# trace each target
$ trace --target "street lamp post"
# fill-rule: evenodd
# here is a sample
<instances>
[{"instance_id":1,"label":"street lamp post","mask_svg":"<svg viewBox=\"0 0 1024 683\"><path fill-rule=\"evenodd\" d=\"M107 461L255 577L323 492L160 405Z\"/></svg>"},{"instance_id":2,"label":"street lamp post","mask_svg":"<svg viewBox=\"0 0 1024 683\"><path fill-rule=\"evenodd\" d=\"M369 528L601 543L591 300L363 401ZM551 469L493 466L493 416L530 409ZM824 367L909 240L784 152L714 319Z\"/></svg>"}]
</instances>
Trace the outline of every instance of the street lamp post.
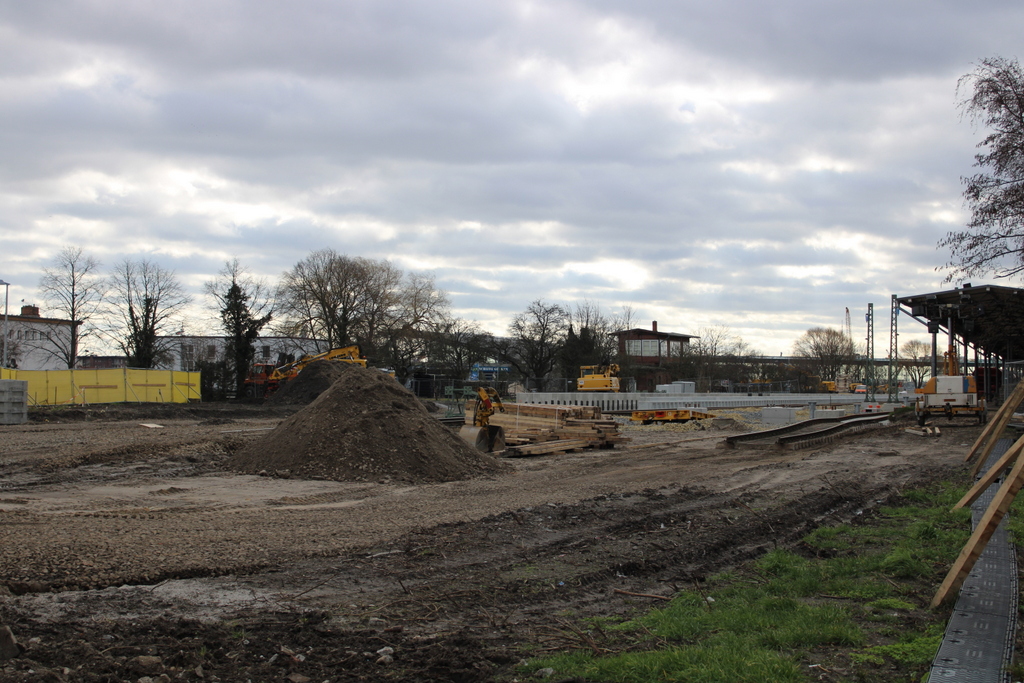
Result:
<instances>
[{"instance_id":1,"label":"street lamp post","mask_svg":"<svg viewBox=\"0 0 1024 683\"><path fill-rule=\"evenodd\" d=\"M8 318L8 309L9 289L10 283L0 280L0 285L5 287L4 327L3 330L3 349L2 364L0 364L0 368L6 368L8 364L9 325Z\"/></svg>"}]
</instances>

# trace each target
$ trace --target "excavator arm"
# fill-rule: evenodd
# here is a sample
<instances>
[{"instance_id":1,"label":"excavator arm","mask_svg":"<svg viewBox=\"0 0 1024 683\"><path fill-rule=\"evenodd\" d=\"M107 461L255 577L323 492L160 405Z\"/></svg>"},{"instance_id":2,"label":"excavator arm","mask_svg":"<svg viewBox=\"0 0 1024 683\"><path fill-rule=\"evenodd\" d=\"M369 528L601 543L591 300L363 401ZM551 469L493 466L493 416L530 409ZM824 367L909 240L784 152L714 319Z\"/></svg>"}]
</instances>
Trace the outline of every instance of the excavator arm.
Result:
<instances>
[{"instance_id":1,"label":"excavator arm","mask_svg":"<svg viewBox=\"0 0 1024 683\"><path fill-rule=\"evenodd\" d=\"M273 393L282 383L292 379L311 363L321 360L328 360L356 364L366 368L367 362L361 355L360 347L356 345L351 345L344 347L334 348L318 354L306 355L295 361L276 367L269 371L262 370L265 366L261 364L254 367L247 381L250 385L253 397L257 395L265 397ZM259 394L254 393L259 389Z\"/></svg>"},{"instance_id":2,"label":"excavator arm","mask_svg":"<svg viewBox=\"0 0 1024 683\"><path fill-rule=\"evenodd\" d=\"M484 452L502 451L505 447L505 440L503 428L499 426L489 424L490 417L496 412L505 412L501 399L497 391L492 387L477 387L477 397L474 409L473 425L467 424L460 429L460 437L471 445Z\"/></svg>"}]
</instances>

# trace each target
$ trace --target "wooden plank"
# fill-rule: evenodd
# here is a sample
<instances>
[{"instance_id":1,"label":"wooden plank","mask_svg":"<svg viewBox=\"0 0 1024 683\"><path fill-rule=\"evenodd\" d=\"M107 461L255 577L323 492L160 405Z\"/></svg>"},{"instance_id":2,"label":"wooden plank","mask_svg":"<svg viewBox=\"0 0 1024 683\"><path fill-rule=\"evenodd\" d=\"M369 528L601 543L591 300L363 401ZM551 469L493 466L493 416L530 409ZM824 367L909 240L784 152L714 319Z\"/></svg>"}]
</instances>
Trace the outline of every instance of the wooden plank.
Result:
<instances>
[{"instance_id":1,"label":"wooden plank","mask_svg":"<svg viewBox=\"0 0 1024 683\"><path fill-rule=\"evenodd\" d=\"M517 455L539 455L555 453L579 449L586 448L591 444L582 440L558 440L532 445L517 446L511 449L506 449L506 455L514 456Z\"/></svg>"},{"instance_id":2,"label":"wooden plank","mask_svg":"<svg viewBox=\"0 0 1024 683\"><path fill-rule=\"evenodd\" d=\"M1003 432L1012 417L1014 412L1024 399L1024 381L1017 384L1013 391L997 412L993 419L990 419L963 461L968 462L976 455L980 454L979 463L975 468L975 476L981 465L989 456L999 435Z\"/></svg>"},{"instance_id":3,"label":"wooden plank","mask_svg":"<svg viewBox=\"0 0 1024 683\"><path fill-rule=\"evenodd\" d=\"M974 503L1003 472L1012 463L1016 460L1024 446L1024 436L1021 436L988 471L984 476L979 479L971 489L952 509L957 509L969 506Z\"/></svg>"},{"instance_id":4,"label":"wooden plank","mask_svg":"<svg viewBox=\"0 0 1024 683\"><path fill-rule=\"evenodd\" d=\"M595 429L588 427L582 427L564 426L556 429L555 431L559 433L573 434L577 434L589 436L600 436L606 433L606 430Z\"/></svg>"},{"instance_id":5,"label":"wooden plank","mask_svg":"<svg viewBox=\"0 0 1024 683\"><path fill-rule=\"evenodd\" d=\"M998 525L1009 509L1016 495L1024 484L1024 458L1018 458L1013 469L1002 485L965 546L960 553L940 587L933 598L930 606L937 607L943 603L960 588L977 561Z\"/></svg>"},{"instance_id":6,"label":"wooden plank","mask_svg":"<svg viewBox=\"0 0 1024 683\"><path fill-rule=\"evenodd\" d=\"M489 424L502 427L505 431L506 443L511 446L549 442L560 439L585 439L585 447L591 447L614 444L613 438L618 437L618 425L614 420L600 419L600 409L590 406L554 406L530 404L505 404L505 412L497 412L490 416ZM474 420L473 410L474 402L467 405L465 421L471 424Z\"/></svg>"}]
</instances>

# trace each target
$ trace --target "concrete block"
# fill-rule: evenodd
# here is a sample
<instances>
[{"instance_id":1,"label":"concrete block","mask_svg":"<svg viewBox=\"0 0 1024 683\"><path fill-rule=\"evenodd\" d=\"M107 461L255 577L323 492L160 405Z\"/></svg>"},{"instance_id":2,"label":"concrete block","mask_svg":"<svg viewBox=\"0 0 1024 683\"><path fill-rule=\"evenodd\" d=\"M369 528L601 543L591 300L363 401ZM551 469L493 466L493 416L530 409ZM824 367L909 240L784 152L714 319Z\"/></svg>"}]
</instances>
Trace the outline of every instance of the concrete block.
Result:
<instances>
[{"instance_id":1,"label":"concrete block","mask_svg":"<svg viewBox=\"0 0 1024 683\"><path fill-rule=\"evenodd\" d=\"M830 418L838 418L845 417L848 412L844 409L825 409L817 408L814 415L815 419Z\"/></svg>"},{"instance_id":2,"label":"concrete block","mask_svg":"<svg viewBox=\"0 0 1024 683\"><path fill-rule=\"evenodd\" d=\"M796 421L797 408L775 407L765 407L761 409L761 420L768 424L789 424Z\"/></svg>"},{"instance_id":3,"label":"concrete block","mask_svg":"<svg viewBox=\"0 0 1024 683\"><path fill-rule=\"evenodd\" d=\"M13 425L26 423L28 419L27 409L28 401L28 382L21 380L0 380L0 425Z\"/></svg>"}]
</instances>

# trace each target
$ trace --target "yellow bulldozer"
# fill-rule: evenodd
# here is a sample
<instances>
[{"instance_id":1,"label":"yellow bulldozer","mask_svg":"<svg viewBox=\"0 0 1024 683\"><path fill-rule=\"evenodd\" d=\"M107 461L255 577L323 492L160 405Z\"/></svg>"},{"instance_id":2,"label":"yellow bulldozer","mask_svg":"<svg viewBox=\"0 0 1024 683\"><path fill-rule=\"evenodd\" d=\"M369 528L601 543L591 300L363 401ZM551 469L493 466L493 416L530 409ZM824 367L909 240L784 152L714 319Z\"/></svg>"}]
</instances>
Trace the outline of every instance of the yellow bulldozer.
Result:
<instances>
[{"instance_id":1,"label":"yellow bulldozer","mask_svg":"<svg viewBox=\"0 0 1024 683\"><path fill-rule=\"evenodd\" d=\"M606 364L602 365L588 365L580 367L580 376L577 381L577 391L620 392L620 385L618 375L620 368L618 364Z\"/></svg>"}]
</instances>

